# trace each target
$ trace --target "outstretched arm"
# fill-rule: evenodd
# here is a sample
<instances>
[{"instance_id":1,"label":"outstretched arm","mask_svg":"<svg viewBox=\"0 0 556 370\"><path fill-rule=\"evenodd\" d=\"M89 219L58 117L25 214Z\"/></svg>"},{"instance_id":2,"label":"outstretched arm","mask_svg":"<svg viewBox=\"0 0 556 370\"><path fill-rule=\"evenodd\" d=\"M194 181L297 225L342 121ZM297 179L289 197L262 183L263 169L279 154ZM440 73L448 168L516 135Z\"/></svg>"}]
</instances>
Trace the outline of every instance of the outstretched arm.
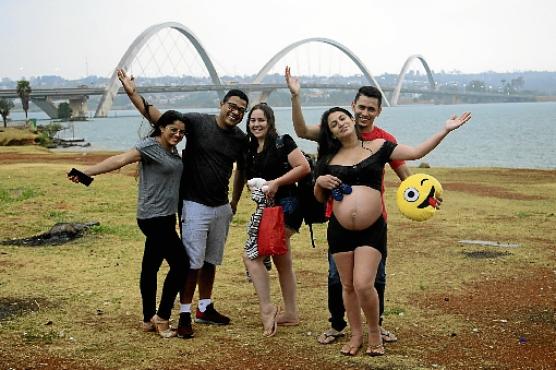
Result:
<instances>
[{"instance_id":1,"label":"outstretched arm","mask_svg":"<svg viewBox=\"0 0 556 370\"><path fill-rule=\"evenodd\" d=\"M317 141L318 139L320 129L318 125L307 126L304 119L301 107L300 98L300 91L301 89L299 80L291 75L291 71L289 66L286 66L285 73L285 79L291 94L292 108L292 119L295 133L298 137L310 140Z\"/></svg>"},{"instance_id":2,"label":"outstretched arm","mask_svg":"<svg viewBox=\"0 0 556 370\"><path fill-rule=\"evenodd\" d=\"M81 171L88 176L93 176L109 172L120 168L131 163L137 162L141 160L141 156L140 152L136 149L132 149L128 151L108 158L100 162ZM78 176L68 176L71 181L75 182L79 182Z\"/></svg>"},{"instance_id":3,"label":"outstretched arm","mask_svg":"<svg viewBox=\"0 0 556 370\"><path fill-rule=\"evenodd\" d=\"M419 159L429 153L452 131L460 127L471 119L471 112L466 112L459 116L453 115L445 124L443 129L422 143L414 147L412 147L405 145L398 145L391 154L390 159L397 160L410 160Z\"/></svg>"},{"instance_id":4,"label":"outstretched arm","mask_svg":"<svg viewBox=\"0 0 556 370\"><path fill-rule=\"evenodd\" d=\"M137 92L133 76L128 76L124 69L117 69L117 75L125 91L133 104L142 115L146 118L152 123L156 123L161 116L161 112L157 108L152 105L148 104Z\"/></svg>"}]
</instances>

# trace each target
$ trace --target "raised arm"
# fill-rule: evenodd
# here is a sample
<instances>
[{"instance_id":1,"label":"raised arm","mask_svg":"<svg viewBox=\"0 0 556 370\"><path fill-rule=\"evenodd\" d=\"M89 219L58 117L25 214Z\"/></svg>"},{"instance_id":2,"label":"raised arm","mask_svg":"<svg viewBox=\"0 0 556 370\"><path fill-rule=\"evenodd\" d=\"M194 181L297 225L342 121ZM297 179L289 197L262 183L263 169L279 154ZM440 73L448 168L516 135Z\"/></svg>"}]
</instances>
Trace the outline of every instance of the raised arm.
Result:
<instances>
[{"instance_id":1,"label":"raised arm","mask_svg":"<svg viewBox=\"0 0 556 370\"><path fill-rule=\"evenodd\" d=\"M300 98L300 91L301 89L299 80L291 75L291 71L289 66L286 66L285 73L285 79L291 94L292 108L292 119L296 135L301 138L316 141L318 140L319 133L320 129L319 125L315 125L307 126L304 119L301 107Z\"/></svg>"},{"instance_id":2,"label":"raised arm","mask_svg":"<svg viewBox=\"0 0 556 370\"><path fill-rule=\"evenodd\" d=\"M426 140L422 143L414 147L399 144L391 154L390 159L397 160L409 160L420 159L430 152L452 131L460 127L471 119L471 112L466 112L459 116L453 115L450 119L446 121L443 129Z\"/></svg>"},{"instance_id":3,"label":"raised arm","mask_svg":"<svg viewBox=\"0 0 556 370\"><path fill-rule=\"evenodd\" d=\"M141 160L141 156L140 152L136 149L132 149L128 151L108 158L100 162L81 171L85 174L89 176L93 176L109 172L120 168L126 165L137 162ZM71 181L75 182L79 182L78 178L73 176L68 176Z\"/></svg>"},{"instance_id":4,"label":"raised arm","mask_svg":"<svg viewBox=\"0 0 556 370\"><path fill-rule=\"evenodd\" d=\"M161 113L155 106L148 104L144 98L137 93L137 91L133 76L128 76L124 69L117 69L117 75L125 91L133 104L142 115L146 118L152 123L156 123L160 117Z\"/></svg>"}]
</instances>

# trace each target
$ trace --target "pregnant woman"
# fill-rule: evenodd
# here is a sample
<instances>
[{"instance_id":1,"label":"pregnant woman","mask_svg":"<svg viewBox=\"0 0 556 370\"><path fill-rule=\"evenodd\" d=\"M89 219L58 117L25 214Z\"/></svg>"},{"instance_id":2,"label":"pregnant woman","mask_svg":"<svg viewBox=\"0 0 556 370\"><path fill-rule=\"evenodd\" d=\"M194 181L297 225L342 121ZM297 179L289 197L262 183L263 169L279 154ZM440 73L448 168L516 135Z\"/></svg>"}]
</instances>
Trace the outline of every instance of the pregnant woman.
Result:
<instances>
[{"instance_id":1,"label":"pregnant woman","mask_svg":"<svg viewBox=\"0 0 556 370\"><path fill-rule=\"evenodd\" d=\"M378 139L371 141L362 141L351 113L343 108L335 107L324 112L321 120L317 168L317 178L314 191L318 201L325 202L331 195L333 199L333 212L328 224L327 237L330 251L338 268L343 290L343 298L351 331L350 341L339 351L345 355L356 355L363 344L363 331L360 311L363 310L368 328L368 347L366 353L370 356L385 355L379 327L379 309L378 298L374 283L379 263L386 252L387 225L382 215L381 200L381 182L384 165L391 160L412 160L421 158L434 149L448 133L460 127L471 118L470 113L465 113L458 117L454 116L447 120L442 130L417 146L397 145L383 139Z\"/></svg>"}]
</instances>

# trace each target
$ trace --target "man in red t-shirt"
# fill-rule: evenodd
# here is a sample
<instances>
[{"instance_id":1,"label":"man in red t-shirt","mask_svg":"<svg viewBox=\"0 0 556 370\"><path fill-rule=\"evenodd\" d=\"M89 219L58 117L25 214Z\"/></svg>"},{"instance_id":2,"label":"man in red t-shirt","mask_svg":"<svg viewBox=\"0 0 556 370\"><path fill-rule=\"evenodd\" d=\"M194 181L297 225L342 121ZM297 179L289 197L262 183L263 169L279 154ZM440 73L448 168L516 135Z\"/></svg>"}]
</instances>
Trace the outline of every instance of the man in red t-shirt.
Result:
<instances>
[{"instance_id":1,"label":"man in red t-shirt","mask_svg":"<svg viewBox=\"0 0 556 370\"><path fill-rule=\"evenodd\" d=\"M382 138L397 144L395 137L381 128L374 126L374 122L381 112L382 95L378 89L372 86L363 86L358 91L352 103L352 109L354 113L356 122L359 127L363 140L370 141L378 138ZM321 344L331 344L339 337L343 336L343 330L347 324L344 318L345 310L342 297L342 288L338 272L332 257L329 253L328 258L329 263L328 284L328 308L331 316L329 320L332 326L322 333L317 339ZM292 117L294 124L294 129L298 137L310 140L317 141L320 130L320 125L306 125L302 114L299 96L300 86L298 79L291 76L289 67L286 67L286 81L291 92L292 106ZM394 334L384 329L382 325L384 309L384 294L386 283L385 258L383 258L378 268L375 284L379 299L379 309L382 338L384 342L394 342L398 339ZM411 174L404 161L395 160L388 163L402 181ZM383 215L386 222L387 216L384 200L384 173L381 190ZM330 213L331 201L329 201L326 213Z\"/></svg>"}]
</instances>

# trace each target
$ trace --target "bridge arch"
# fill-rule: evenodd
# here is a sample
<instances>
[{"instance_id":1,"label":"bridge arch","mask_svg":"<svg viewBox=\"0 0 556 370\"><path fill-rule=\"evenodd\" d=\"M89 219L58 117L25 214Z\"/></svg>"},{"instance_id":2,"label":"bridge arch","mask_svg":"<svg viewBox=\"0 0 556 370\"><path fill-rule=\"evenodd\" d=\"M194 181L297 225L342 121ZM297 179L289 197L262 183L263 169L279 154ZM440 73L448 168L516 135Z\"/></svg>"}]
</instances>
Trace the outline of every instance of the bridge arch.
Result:
<instances>
[{"instance_id":1,"label":"bridge arch","mask_svg":"<svg viewBox=\"0 0 556 370\"><path fill-rule=\"evenodd\" d=\"M415 54L408 57L402 68L398 77L397 83L392 93L390 100L391 104L394 106L398 104L399 97L404 79L410 65L417 58L422 64L426 72L430 87L431 91L436 91L436 85L434 80L433 75L426 61L423 56L418 54Z\"/></svg>"},{"instance_id":2,"label":"bridge arch","mask_svg":"<svg viewBox=\"0 0 556 370\"><path fill-rule=\"evenodd\" d=\"M218 85L222 85L215 68L206 51L199 40L190 30L180 23L174 22L166 22L151 26L144 31L134 40L120 60L112 75L108 85L102 97L95 113L95 117L106 117L112 105L115 96L119 88L119 83L116 72L116 69L121 68L128 70L136 56L149 39L162 29L171 28L179 32L189 40L201 57L208 71L213 84ZM223 97L222 92L218 92L220 96Z\"/></svg>"},{"instance_id":3,"label":"bridge arch","mask_svg":"<svg viewBox=\"0 0 556 370\"><path fill-rule=\"evenodd\" d=\"M277 63L281 59L292 50L304 44L312 42L318 42L330 45L338 49L351 59L361 71L367 80L378 88L382 95L384 105L390 106L389 101L376 80L372 75L364 64L352 51L342 44L332 39L316 37L317 38L309 38L294 42L277 53L266 63L258 73L252 83L257 84L261 83L262 80Z\"/></svg>"}]
</instances>

